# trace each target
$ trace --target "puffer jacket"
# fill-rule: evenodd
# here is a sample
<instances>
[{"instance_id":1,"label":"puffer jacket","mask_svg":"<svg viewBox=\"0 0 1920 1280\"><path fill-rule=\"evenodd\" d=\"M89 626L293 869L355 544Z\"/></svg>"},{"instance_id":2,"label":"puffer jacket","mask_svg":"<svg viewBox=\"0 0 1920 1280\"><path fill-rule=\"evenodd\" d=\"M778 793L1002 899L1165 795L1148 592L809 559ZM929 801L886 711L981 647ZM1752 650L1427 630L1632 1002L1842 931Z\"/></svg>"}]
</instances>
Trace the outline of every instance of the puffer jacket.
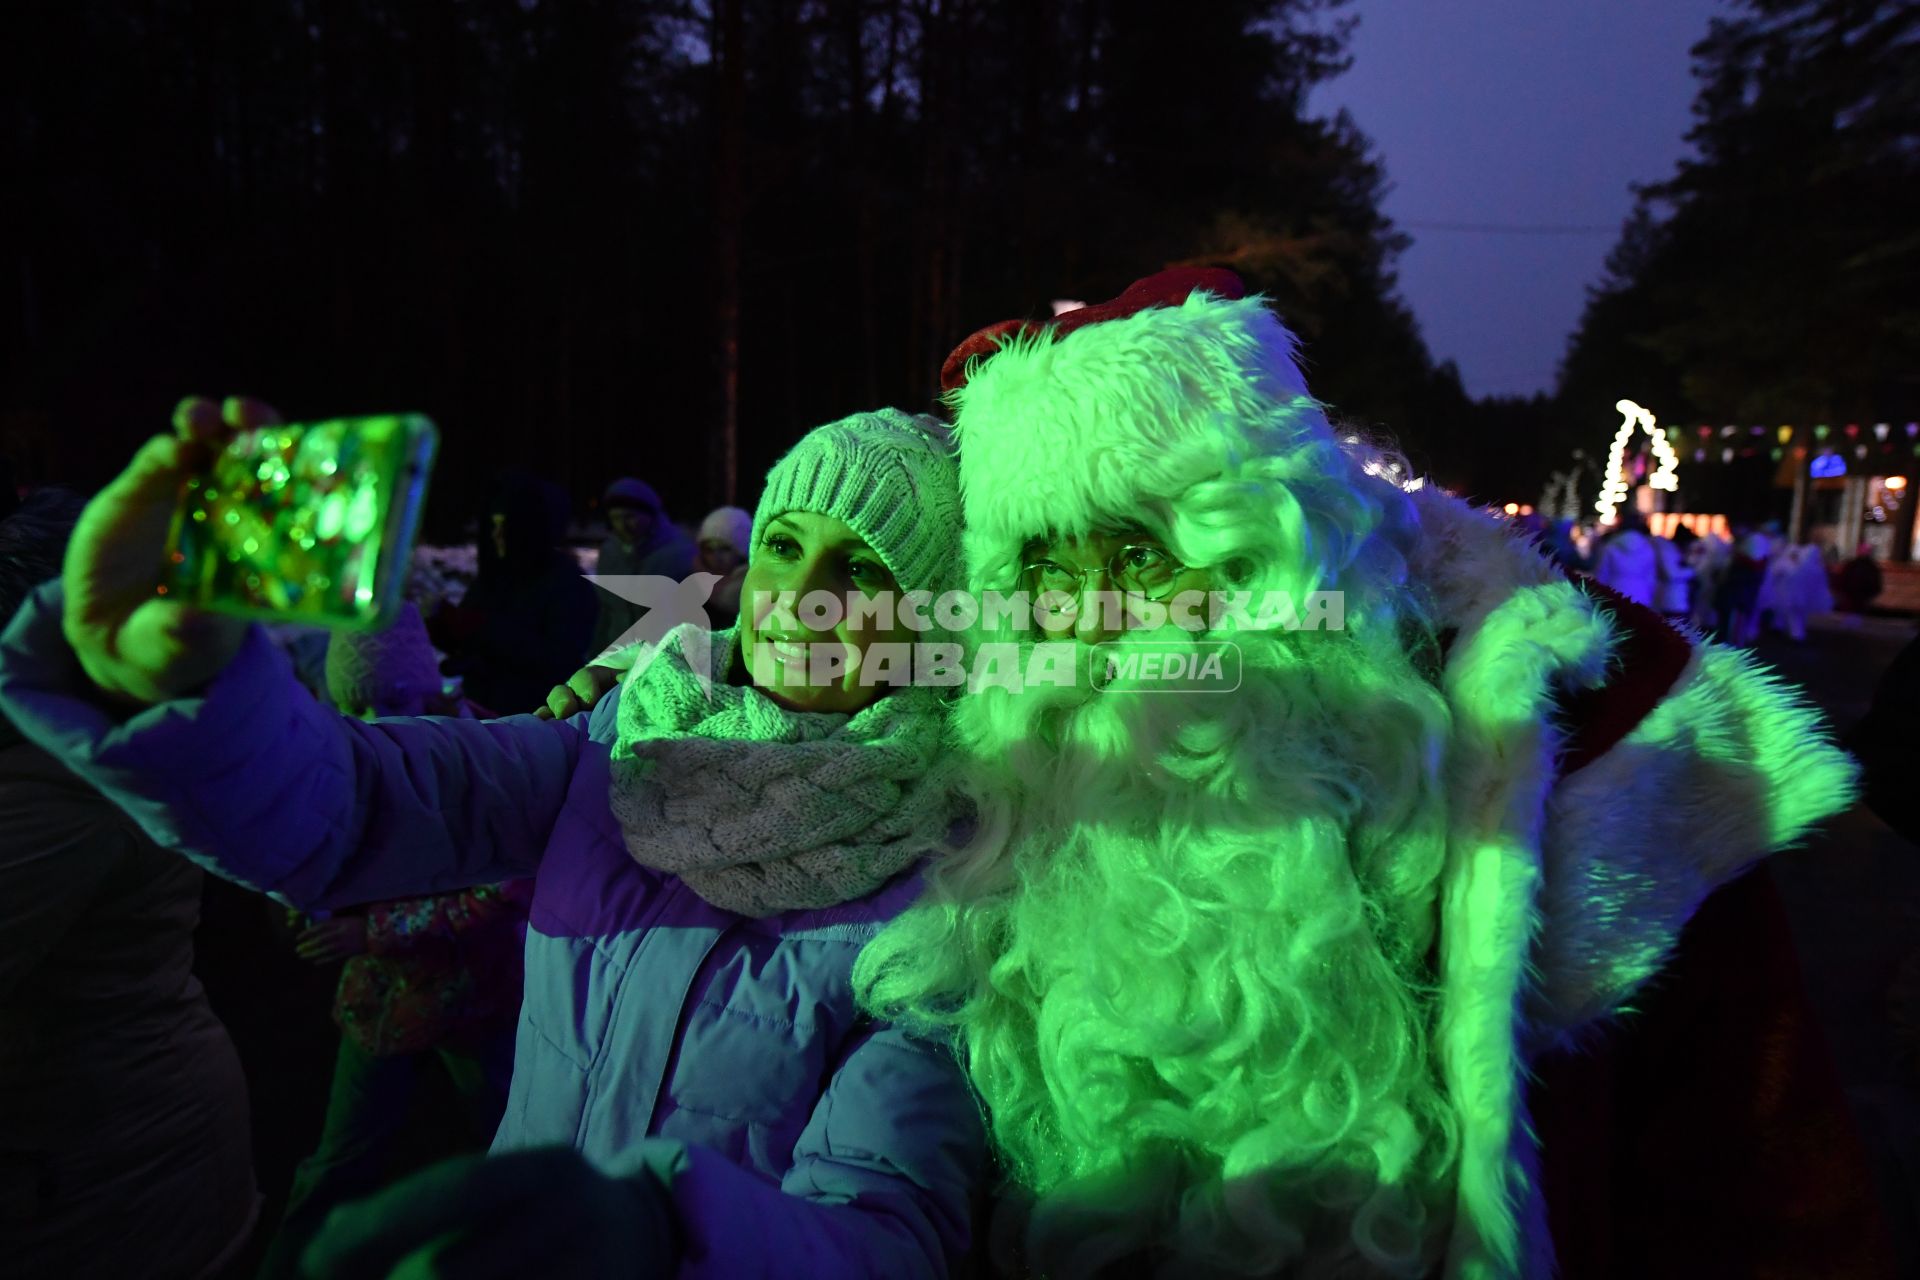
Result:
<instances>
[{"instance_id":1,"label":"puffer jacket","mask_svg":"<svg viewBox=\"0 0 1920 1280\"><path fill-rule=\"evenodd\" d=\"M59 586L53 583L33 595L0 640L0 703L21 729L110 796L160 842L219 874L310 909L410 897L535 874L514 1080L495 1151L566 1143L615 1176L650 1170L667 1181L681 1227L681 1276L809 1275L899 1277L941 1275L969 1249L971 1197L984 1169L984 1129L963 1072L948 1050L858 1015L850 972L859 947L918 892L911 875L842 906L754 920L713 908L677 879L640 868L627 853L607 799L617 699L568 720L346 719L308 696L260 627L204 693L122 718L98 704L61 632Z\"/></svg>"}]
</instances>

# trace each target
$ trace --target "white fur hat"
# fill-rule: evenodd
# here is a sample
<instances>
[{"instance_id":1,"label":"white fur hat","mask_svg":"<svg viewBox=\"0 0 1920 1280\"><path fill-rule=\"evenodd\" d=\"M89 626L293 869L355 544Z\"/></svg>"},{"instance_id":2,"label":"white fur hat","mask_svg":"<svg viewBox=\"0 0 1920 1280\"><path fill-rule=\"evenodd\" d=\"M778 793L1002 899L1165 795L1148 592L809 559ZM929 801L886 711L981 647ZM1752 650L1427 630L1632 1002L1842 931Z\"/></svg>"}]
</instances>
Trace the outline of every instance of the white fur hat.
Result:
<instances>
[{"instance_id":1,"label":"white fur hat","mask_svg":"<svg viewBox=\"0 0 1920 1280\"><path fill-rule=\"evenodd\" d=\"M955 417L970 569L1004 561L1033 536L1081 533L1136 514L1148 499L1176 500L1198 482L1230 475L1249 459L1277 453L1302 433L1330 430L1295 361L1296 339L1259 297L1242 298L1238 279L1225 271L1174 270L1140 281L1113 302L1069 313L1047 327L1008 323L980 331L950 357L944 374Z\"/></svg>"}]
</instances>

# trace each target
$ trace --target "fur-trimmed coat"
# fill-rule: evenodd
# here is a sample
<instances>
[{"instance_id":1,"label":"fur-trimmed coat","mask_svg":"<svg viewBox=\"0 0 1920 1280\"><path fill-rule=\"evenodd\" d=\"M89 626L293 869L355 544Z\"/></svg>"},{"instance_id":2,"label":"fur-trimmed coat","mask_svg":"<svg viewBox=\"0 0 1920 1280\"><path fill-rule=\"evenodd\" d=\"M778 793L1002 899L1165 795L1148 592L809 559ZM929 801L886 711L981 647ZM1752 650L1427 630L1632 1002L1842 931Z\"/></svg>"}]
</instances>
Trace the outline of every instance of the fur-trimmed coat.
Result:
<instances>
[{"instance_id":1,"label":"fur-trimmed coat","mask_svg":"<svg viewBox=\"0 0 1920 1280\"><path fill-rule=\"evenodd\" d=\"M1872 1166L1804 985L1787 913L1763 867L1715 891L1687 924L1669 964L1633 1000L1631 1011L1575 1049L1544 1055L1528 1087L1529 1118L1542 1146L1541 1179L1560 1280L1763 1275L1778 1280L1891 1280L1897 1273Z\"/></svg>"},{"instance_id":2,"label":"fur-trimmed coat","mask_svg":"<svg viewBox=\"0 0 1920 1280\"><path fill-rule=\"evenodd\" d=\"M1418 529L1394 530L1411 538L1405 569L1447 645L1440 683L1455 729L1448 750L1448 849L1439 902L1437 1065L1458 1115L1461 1139L1456 1210L1445 1270L1453 1277L1548 1276L1554 1263L1525 1091L1530 1068L1547 1051L1580 1043L1623 1008L1668 961L1687 922L1712 891L1853 801L1856 769L1803 699L1741 652L1684 635L1606 587L1572 581L1501 521L1431 488L1414 491ZM969 575L976 587L1007 588L1032 538L1076 536L1195 500L1219 505L1234 484L1286 489L1287 538L1327 538L1329 564L1364 541L1349 517L1366 496L1336 492L1367 474L1389 484L1398 463L1347 465L1328 456L1337 437L1299 368L1296 340L1267 305L1225 270L1177 268L1137 282L1117 298L1036 326L1014 320L980 330L943 367L959 441ZM1381 500L1379 515L1397 522L1399 501Z\"/></svg>"},{"instance_id":3,"label":"fur-trimmed coat","mask_svg":"<svg viewBox=\"0 0 1920 1280\"><path fill-rule=\"evenodd\" d=\"M1710 892L1853 800L1856 769L1801 698L1744 653L1680 634L1649 611L1592 584L1576 584L1498 521L1440 492L1415 493L1423 534L1411 577L1427 585L1435 620L1450 640L1441 684L1455 716L1449 854L1442 903L1440 1066L1463 1123L1457 1213L1446 1270L1450 1276L1549 1275L1555 1265L1524 1086L1532 1065L1548 1050L1572 1045L1622 1008L1667 962L1685 925Z\"/></svg>"}]
</instances>

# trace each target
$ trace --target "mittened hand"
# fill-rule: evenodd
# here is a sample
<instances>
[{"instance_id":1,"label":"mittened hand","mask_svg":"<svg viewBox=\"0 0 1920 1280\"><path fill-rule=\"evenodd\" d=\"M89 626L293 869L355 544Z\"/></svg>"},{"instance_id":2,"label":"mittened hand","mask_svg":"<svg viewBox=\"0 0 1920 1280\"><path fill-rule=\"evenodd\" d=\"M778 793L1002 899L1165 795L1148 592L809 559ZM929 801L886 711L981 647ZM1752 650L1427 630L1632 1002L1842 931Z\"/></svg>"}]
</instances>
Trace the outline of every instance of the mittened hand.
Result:
<instances>
[{"instance_id":1,"label":"mittened hand","mask_svg":"<svg viewBox=\"0 0 1920 1280\"><path fill-rule=\"evenodd\" d=\"M149 440L120 475L88 503L77 524L64 561L64 634L87 675L110 700L133 706L153 705L189 694L218 674L237 652L248 626L243 620L169 601L156 589L175 503L186 480L238 431L280 420L271 407L236 397L222 405L192 397L176 409L173 433Z\"/></svg>"},{"instance_id":2,"label":"mittened hand","mask_svg":"<svg viewBox=\"0 0 1920 1280\"><path fill-rule=\"evenodd\" d=\"M446 1161L398 1183L381 1194L334 1211L301 1260L303 1272L316 1280L359 1280L363 1277L511 1280L530 1275L561 1275L589 1280L635 1280L670 1275L676 1264L675 1226L668 1192L651 1174L618 1179L602 1174L571 1148L552 1147Z\"/></svg>"}]
</instances>

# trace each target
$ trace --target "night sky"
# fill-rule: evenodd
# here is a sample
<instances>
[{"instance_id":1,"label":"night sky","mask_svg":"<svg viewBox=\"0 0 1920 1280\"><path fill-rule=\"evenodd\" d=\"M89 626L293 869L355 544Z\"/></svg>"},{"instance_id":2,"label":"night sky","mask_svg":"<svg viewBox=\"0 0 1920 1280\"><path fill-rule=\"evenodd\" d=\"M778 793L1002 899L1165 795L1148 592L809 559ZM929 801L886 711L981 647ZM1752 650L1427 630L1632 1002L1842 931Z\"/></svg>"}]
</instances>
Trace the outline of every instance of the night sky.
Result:
<instances>
[{"instance_id":1,"label":"night sky","mask_svg":"<svg viewBox=\"0 0 1920 1280\"><path fill-rule=\"evenodd\" d=\"M1665 179L1684 152L1694 88L1687 51L1724 7L1718 0L1356 0L1349 11L1359 16L1352 71L1314 93L1313 109L1331 113L1344 106L1374 141L1395 188L1383 208L1416 242L1400 259L1401 292L1412 307L1435 359L1454 359L1470 394L1526 394L1549 389L1568 337L1633 201L1630 184ZM1565 228L1531 233L1441 230L1459 225Z\"/></svg>"}]
</instances>

